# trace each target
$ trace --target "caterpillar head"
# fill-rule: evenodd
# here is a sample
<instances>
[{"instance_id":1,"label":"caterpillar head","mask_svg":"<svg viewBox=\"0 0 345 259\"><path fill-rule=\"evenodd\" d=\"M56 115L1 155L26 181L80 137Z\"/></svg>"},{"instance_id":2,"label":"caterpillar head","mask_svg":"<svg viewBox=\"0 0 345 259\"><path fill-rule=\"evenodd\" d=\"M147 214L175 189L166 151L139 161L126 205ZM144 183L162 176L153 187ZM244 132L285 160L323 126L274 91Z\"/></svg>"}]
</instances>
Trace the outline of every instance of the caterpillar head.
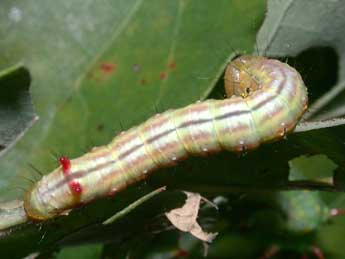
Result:
<instances>
[{"instance_id":1,"label":"caterpillar head","mask_svg":"<svg viewBox=\"0 0 345 259\"><path fill-rule=\"evenodd\" d=\"M254 56L240 56L234 60L229 63L226 69L225 74L225 91L228 98L234 95L239 96L245 98L250 95L255 91L259 89L262 83L256 73L260 71L253 71L253 67L265 59L264 57Z\"/></svg>"}]
</instances>

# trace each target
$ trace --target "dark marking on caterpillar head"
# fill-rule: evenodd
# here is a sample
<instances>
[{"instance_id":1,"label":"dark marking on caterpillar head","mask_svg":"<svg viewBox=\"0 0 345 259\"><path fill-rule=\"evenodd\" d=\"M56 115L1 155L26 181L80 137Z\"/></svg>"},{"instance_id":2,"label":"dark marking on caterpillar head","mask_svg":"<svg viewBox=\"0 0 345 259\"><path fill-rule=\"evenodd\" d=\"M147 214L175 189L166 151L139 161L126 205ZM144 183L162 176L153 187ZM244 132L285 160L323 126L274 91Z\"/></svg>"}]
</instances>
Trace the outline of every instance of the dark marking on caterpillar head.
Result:
<instances>
[{"instance_id":1,"label":"dark marking on caterpillar head","mask_svg":"<svg viewBox=\"0 0 345 259\"><path fill-rule=\"evenodd\" d=\"M110 63L103 63L100 65L100 69L101 69L103 73L107 74L112 73L115 69L116 71L117 65L118 64Z\"/></svg>"},{"instance_id":2,"label":"dark marking on caterpillar head","mask_svg":"<svg viewBox=\"0 0 345 259\"><path fill-rule=\"evenodd\" d=\"M225 73L225 91L228 97L230 97L233 95L241 96L245 98L255 91L261 88L261 81L250 71L246 68L257 62L258 59L264 59L260 57L245 56L241 56L230 63L227 67Z\"/></svg>"}]
</instances>

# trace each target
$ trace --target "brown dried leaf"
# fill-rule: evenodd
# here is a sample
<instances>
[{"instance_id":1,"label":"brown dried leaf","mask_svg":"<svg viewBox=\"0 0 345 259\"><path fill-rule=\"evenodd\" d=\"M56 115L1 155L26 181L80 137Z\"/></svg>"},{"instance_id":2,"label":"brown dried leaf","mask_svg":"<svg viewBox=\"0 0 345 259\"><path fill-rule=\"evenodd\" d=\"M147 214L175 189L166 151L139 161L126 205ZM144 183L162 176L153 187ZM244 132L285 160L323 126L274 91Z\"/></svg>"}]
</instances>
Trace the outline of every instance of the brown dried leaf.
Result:
<instances>
[{"instance_id":1,"label":"brown dried leaf","mask_svg":"<svg viewBox=\"0 0 345 259\"><path fill-rule=\"evenodd\" d=\"M197 238L203 241L208 242L212 242L212 241L218 233L208 233L203 231L201 227L197 222L197 218L200 205L200 202L202 198L198 193L185 192L187 198L184 205L180 208L174 209L169 212L165 213L166 216L171 223L178 229L184 232L188 232Z\"/></svg>"}]
</instances>

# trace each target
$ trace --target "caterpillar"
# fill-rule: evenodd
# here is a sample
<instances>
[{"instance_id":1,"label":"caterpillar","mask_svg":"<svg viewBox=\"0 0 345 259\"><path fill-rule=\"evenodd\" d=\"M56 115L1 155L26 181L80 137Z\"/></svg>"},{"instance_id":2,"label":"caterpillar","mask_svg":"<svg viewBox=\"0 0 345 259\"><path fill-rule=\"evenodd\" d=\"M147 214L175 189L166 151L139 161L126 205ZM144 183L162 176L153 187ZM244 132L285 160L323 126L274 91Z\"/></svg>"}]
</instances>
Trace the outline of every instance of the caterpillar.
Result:
<instances>
[{"instance_id":1,"label":"caterpillar","mask_svg":"<svg viewBox=\"0 0 345 259\"><path fill-rule=\"evenodd\" d=\"M48 174L44 176L29 189L25 195L24 202L24 208L28 218L34 221L43 221L63 214L75 207L99 198L114 194L124 189L129 185L147 177L148 174L160 168L174 165L179 161L191 155L199 156L206 155L223 150L238 152L254 149L263 143L278 139L293 130L300 118L307 108L307 90L300 75L295 69L280 61L257 56L241 56L228 64L225 74L225 87L228 98L221 100L208 100L189 105L183 108L168 111L156 115L139 125L119 134L107 145L93 148L90 152L76 159L60 158L60 166Z\"/></svg>"}]
</instances>

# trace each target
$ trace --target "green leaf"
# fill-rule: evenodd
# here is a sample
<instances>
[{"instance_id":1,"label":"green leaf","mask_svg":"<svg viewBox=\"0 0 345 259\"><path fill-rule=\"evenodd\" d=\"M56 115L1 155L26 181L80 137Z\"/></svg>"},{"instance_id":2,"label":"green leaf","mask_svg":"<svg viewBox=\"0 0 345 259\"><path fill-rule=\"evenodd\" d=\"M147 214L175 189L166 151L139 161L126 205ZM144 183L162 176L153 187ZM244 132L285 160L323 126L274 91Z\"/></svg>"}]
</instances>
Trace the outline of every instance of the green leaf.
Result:
<instances>
[{"instance_id":1,"label":"green leaf","mask_svg":"<svg viewBox=\"0 0 345 259\"><path fill-rule=\"evenodd\" d=\"M169 108L183 106L207 96L222 73L225 65L236 49L242 53L251 52L256 32L264 12L264 0L246 2L238 1L209 1L201 5L199 1L173 1L165 2L157 0L141 1L104 1L72 1L65 0L57 2L35 1L9 1L5 0L0 7L0 34L4 40L0 43L5 57L0 63L22 61L32 72L34 101L41 119L23 140L0 161L1 178L8 182L8 188L1 188L1 200L19 196L10 186L15 176L30 175L28 163L32 163L46 174L56 166L56 162L51 158L51 152L74 157L83 154L87 147L107 143L118 132L143 121L151 115ZM52 248L58 240L88 224L90 219L94 222L100 222L121 209L145 193L135 190L123 192L120 202L101 202L94 217L84 218L77 213L77 219L69 218L69 224L62 217L62 227L39 230L29 227L2 241L1 247L14 254L24 256L33 250ZM119 239L128 232L114 231ZM152 212L162 211L162 206L156 206ZM137 221L139 226L143 226L143 218ZM16 247L20 244L22 248L19 252ZM169 207L175 203L166 203Z\"/></svg>"},{"instance_id":2,"label":"green leaf","mask_svg":"<svg viewBox=\"0 0 345 259\"><path fill-rule=\"evenodd\" d=\"M334 49L338 58L332 62L338 62L338 64L327 63L329 60L318 57L322 53L319 51L314 52L314 57L308 57L314 59L314 63L310 63L311 67L305 68L309 77L318 77L318 75L323 74L325 69L328 73L336 73L338 80L331 90L326 92L311 106L306 117L316 119L322 119L331 118L344 115L345 111L344 101L345 101L345 35L345 20L342 18L345 11L345 6L341 1L325 0L317 0L313 1L305 0L290 0L286 1L276 0L269 0L267 16L257 38L259 52L265 55L278 57L295 56L305 50L317 47L330 47ZM309 89L313 89L313 85L308 85ZM331 71L335 66L337 71ZM321 63L315 63L316 59ZM320 87L326 88L322 84Z\"/></svg>"},{"instance_id":3,"label":"green leaf","mask_svg":"<svg viewBox=\"0 0 345 259\"><path fill-rule=\"evenodd\" d=\"M29 174L27 163L31 163L47 173L57 165L50 157L51 151L73 157L83 154L87 146L106 144L118 132L140 123L157 112L186 105L209 95L230 57L234 56L236 50L242 53L251 52L257 28L264 11L264 1L209 1L203 4L196 0L163 2L158 0L138 1L63 1L48 3L42 0L20 2L5 0L1 7L0 32L6 35L0 45L4 50L6 63L23 60L33 74L33 95L41 120L25 138L0 163L0 173L10 187L11 177ZM235 154L223 153L217 156L204 158L192 158L176 168L161 170L145 183L132 187L110 200L103 200L71 213L70 217L61 217L55 221L46 223L40 228L30 225L0 240L1 250L16 257L22 257L34 251L53 251L62 246L86 242L107 242L111 240L115 246L121 246L129 240L151 237L155 231L161 231L165 221L159 216L162 212L175 207L180 200L176 192L167 191L147 202L115 223L109 228L100 225L105 219L134 202L157 186L168 185L168 190L179 189L199 191L211 197L221 194L228 195L235 191L252 191L291 188L318 188L335 191L334 185L291 186L288 180L288 160L306 154L324 154L338 165L345 164L342 127L332 128L294 134L278 143L269 144L255 151L240 157ZM18 196L10 188L1 188L1 199ZM233 255L238 252L235 245ZM220 93L216 89L213 94Z\"/></svg>"},{"instance_id":4,"label":"green leaf","mask_svg":"<svg viewBox=\"0 0 345 259\"><path fill-rule=\"evenodd\" d=\"M70 259L76 258L77 255L79 258L88 259L96 259L101 258L102 251L103 247L102 245L86 245L82 246L74 247L69 247L62 249L56 257L58 259L67 259L72 258Z\"/></svg>"},{"instance_id":5,"label":"green leaf","mask_svg":"<svg viewBox=\"0 0 345 259\"><path fill-rule=\"evenodd\" d=\"M27 69L20 64L17 64L0 72L0 114L1 118L0 125L0 155L2 155L10 149L24 134L33 124L38 118L35 113L33 107L31 97L29 90L30 82L30 75Z\"/></svg>"},{"instance_id":6,"label":"green leaf","mask_svg":"<svg viewBox=\"0 0 345 259\"><path fill-rule=\"evenodd\" d=\"M172 1L168 3L157 0L143 1L76 1L72 2L66 0L55 3L43 1L28 1L22 2L4 1L1 6L0 31L4 40L0 43L7 62L15 62L21 60L29 67L33 77L33 95L40 121L16 147L1 160L0 170L4 184L1 189L1 199L17 197L18 193L9 187L15 176L33 176L27 163L31 163L45 173L50 171L57 165L50 153L63 154L73 158L84 153L88 147L107 143L121 130L142 122L147 118L159 111L188 104L206 96L210 91L221 74L228 59L235 49L245 52L252 49L255 33L264 11L264 1L258 0L245 3L222 1L200 5L199 1ZM8 182L8 188L5 188L5 178Z\"/></svg>"}]
</instances>

